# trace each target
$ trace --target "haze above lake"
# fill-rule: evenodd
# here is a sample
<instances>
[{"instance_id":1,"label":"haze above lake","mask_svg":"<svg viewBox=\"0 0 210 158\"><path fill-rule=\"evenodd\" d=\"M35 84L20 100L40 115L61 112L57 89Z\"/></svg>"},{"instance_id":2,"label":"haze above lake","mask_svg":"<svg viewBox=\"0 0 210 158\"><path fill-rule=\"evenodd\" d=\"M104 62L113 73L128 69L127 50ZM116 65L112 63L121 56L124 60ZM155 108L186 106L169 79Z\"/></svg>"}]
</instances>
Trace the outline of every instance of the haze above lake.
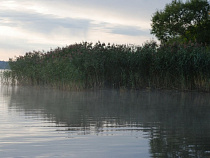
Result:
<instances>
[{"instance_id":1,"label":"haze above lake","mask_svg":"<svg viewBox=\"0 0 210 158\"><path fill-rule=\"evenodd\" d=\"M210 114L210 94L206 93L166 91L149 91L145 90L135 91L125 91L105 89L101 90L73 91L69 92L49 89L45 88L9 86L1 85L0 92L0 155L3 157L79 157L91 158L98 157L123 157L127 158L144 157L206 157L210 156Z\"/></svg>"}]
</instances>

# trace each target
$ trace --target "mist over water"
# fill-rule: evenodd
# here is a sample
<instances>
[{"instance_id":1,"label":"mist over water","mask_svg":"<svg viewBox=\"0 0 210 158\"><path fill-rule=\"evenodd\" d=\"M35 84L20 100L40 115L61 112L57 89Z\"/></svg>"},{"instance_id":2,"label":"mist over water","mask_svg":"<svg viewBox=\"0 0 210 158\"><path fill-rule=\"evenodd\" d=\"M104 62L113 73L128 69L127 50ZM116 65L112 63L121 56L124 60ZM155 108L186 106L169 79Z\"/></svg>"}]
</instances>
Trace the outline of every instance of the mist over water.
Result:
<instances>
[{"instance_id":1,"label":"mist over water","mask_svg":"<svg viewBox=\"0 0 210 158\"><path fill-rule=\"evenodd\" d=\"M91 157L152 157L206 157L210 156L210 93L164 91L149 91L145 90L135 91L126 91L106 89L102 90L72 91L61 91L44 88L28 87L13 87L1 85L0 98L0 155L4 157Z\"/></svg>"}]
</instances>

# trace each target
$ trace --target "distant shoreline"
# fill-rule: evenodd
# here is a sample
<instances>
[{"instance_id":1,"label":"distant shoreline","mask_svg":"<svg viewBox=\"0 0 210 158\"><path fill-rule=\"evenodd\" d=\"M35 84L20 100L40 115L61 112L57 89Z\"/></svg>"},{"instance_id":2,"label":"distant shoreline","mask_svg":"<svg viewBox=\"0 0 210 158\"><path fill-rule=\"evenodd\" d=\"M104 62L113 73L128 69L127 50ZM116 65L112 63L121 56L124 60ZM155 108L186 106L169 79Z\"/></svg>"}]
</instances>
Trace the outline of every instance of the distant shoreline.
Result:
<instances>
[{"instance_id":1,"label":"distant shoreline","mask_svg":"<svg viewBox=\"0 0 210 158\"><path fill-rule=\"evenodd\" d=\"M5 61L0 61L0 69L9 69L9 62Z\"/></svg>"}]
</instances>

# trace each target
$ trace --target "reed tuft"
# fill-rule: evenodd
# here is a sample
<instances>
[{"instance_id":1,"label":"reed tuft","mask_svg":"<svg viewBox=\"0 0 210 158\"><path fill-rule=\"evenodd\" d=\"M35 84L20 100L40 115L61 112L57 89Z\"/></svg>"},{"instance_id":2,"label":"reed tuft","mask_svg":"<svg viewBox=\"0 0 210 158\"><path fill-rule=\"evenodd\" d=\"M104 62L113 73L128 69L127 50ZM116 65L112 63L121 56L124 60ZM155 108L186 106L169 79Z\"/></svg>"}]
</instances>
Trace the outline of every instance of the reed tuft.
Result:
<instances>
[{"instance_id":1,"label":"reed tuft","mask_svg":"<svg viewBox=\"0 0 210 158\"><path fill-rule=\"evenodd\" d=\"M10 59L9 63L11 70L10 72L5 72L4 77L9 78L11 82L23 85L38 85L44 86L46 85L62 89L75 89L79 90L81 89L102 87L121 88L130 88L134 89L147 88L164 88L169 89L192 90L210 91L210 53L209 48L195 43L179 44L175 43L170 45L166 45L158 46L154 41L148 42L141 46L127 45L104 44L99 42L95 44L85 42L51 50L47 52L43 52L35 51L26 53L24 56L20 56L14 59Z\"/></svg>"}]
</instances>

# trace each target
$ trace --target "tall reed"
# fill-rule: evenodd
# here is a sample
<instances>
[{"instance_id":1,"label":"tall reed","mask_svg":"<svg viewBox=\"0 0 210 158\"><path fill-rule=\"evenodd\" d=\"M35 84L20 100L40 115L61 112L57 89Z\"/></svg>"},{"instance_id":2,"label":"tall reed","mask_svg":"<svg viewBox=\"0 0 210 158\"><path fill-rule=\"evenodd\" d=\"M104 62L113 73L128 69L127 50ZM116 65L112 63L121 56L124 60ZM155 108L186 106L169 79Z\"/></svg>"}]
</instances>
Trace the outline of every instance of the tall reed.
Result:
<instances>
[{"instance_id":1,"label":"tall reed","mask_svg":"<svg viewBox=\"0 0 210 158\"><path fill-rule=\"evenodd\" d=\"M210 91L210 51L204 46L192 43L182 44L177 44L175 43L171 45L159 46L154 42L148 42L141 46L127 45L104 44L99 42L95 44L85 42L77 44L71 45L62 48L58 48L46 52L32 51L9 61L12 76L19 84L42 85L49 85L57 88L68 89L80 89L98 87L108 87L119 88L121 87L139 89L148 87L153 88L169 88L185 90L197 90Z\"/></svg>"}]
</instances>

